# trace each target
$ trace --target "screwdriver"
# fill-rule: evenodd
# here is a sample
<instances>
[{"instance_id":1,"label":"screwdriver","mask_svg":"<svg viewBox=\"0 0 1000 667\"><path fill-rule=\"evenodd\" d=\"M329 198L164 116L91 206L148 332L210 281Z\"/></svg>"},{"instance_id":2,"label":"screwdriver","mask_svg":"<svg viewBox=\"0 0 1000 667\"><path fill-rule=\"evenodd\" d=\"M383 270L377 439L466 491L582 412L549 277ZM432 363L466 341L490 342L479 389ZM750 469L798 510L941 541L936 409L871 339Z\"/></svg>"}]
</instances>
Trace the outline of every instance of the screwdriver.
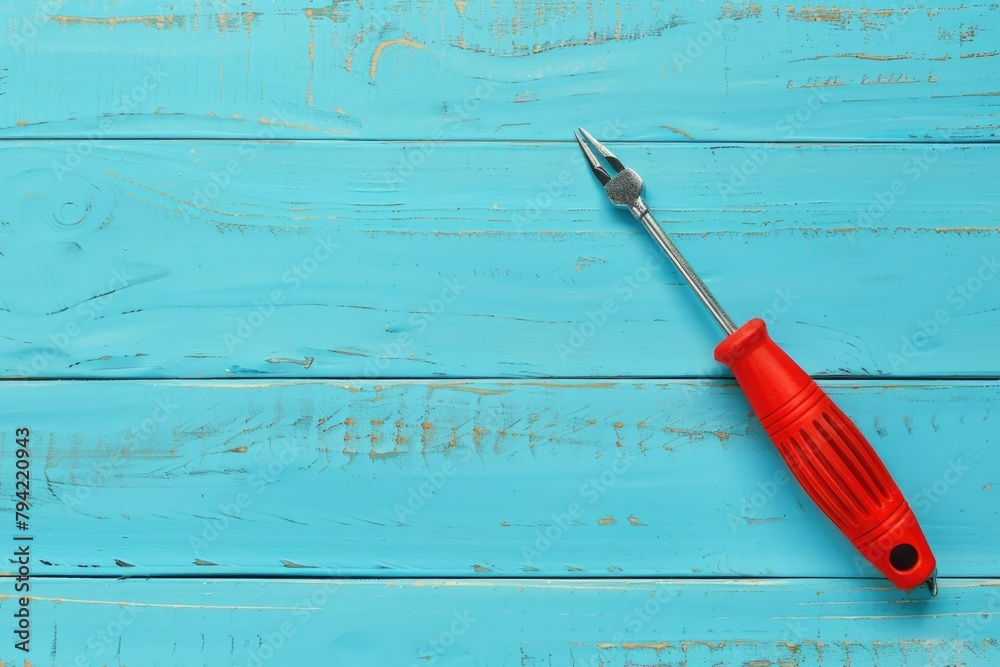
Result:
<instances>
[{"instance_id":1,"label":"screwdriver","mask_svg":"<svg viewBox=\"0 0 1000 667\"><path fill-rule=\"evenodd\" d=\"M807 373L770 338L764 321L756 317L738 328L652 215L642 197L644 184L640 177L582 127L574 135L591 168L613 204L628 209L656 241L726 335L714 352L715 359L730 368L757 418L800 485L820 509L870 563L894 585L908 593L924 583L932 595L937 595L936 561L913 512L896 483L864 435ZM590 146L602 157L612 173L607 170Z\"/></svg>"}]
</instances>

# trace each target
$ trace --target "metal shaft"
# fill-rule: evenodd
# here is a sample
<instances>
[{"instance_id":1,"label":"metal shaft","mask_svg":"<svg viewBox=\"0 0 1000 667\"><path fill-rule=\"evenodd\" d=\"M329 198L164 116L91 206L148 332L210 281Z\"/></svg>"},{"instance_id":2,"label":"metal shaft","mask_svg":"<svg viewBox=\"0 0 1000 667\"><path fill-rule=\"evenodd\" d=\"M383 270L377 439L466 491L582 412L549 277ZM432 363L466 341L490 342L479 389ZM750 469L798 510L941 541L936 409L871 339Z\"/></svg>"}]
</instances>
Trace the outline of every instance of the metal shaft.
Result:
<instances>
[{"instance_id":1,"label":"metal shaft","mask_svg":"<svg viewBox=\"0 0 1000 667\"><path fill-rule=\"evenodd\" d=\"M704 283L652 215L641 198L636 201L635 205L629 207L632 213L656 241L683 277L699 299L706 307L727 336L736 331L737 327L710 290Z\"/></svg>"}]
</instances>

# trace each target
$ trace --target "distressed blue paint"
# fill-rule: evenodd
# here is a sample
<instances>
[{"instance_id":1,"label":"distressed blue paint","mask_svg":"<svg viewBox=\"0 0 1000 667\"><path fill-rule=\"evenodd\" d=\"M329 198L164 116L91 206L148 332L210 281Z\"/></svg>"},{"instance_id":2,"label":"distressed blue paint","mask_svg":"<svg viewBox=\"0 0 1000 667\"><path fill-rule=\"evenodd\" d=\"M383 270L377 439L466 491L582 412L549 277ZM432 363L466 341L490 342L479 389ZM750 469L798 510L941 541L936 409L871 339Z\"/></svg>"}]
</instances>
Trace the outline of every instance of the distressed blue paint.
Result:
<instances>
[{"instance_id":1,"label":"distressed blue paint","mask_svg":"<svg viewBox=\"0 0 1000 667\"><path fill-rule=\"evenodd\" d=\"M35 480L33 519L38 574L154 575L417 576L874 576L874 570L857 570L856 553L789 479L781 462L733 384L709 382L466 382L114 381L110 382L21 382L2 385L6 413L0 426L0 469L13 469L13 429L23 425L33 429ZM996 572L1000 537L990 529L1000 514L1000 457L992 409L1000 395L997 383L823 383L866 432L914 506L946 576L984 576ZM2 506L0 518L12 521L9 507Z\"/></svg>"},{"instance_id":2,"label":"distressed blue paint","mask_svg":"<svg viewBox=\"0 0 1000 667\"><path fill-rule=\"evenodd\" d=\"M431 664L455 667L490 665L514 667L672 665L695 667L712 664L809 666L822 664L891 667L905 664L991 666L1000 660L995 628L1000 601L997 580L942 579L940 596L933 602L900 599L896 591L856 580L611 580L607 581L289 580L105 580L72 578L37 582L35 637L48 665L292 665L321 663L334 666ZM10 598L0 599L0 612L8 618L14 607Z\"/></svg>"},{"instance_id":3,"label":"distressed blue paint","mask_svg":"<svg viewBox=\"0 0 1000 667\"><path fill-rule=\"evenodd\" d=\"M991 412L997 404L999 283L994 282L1000 173L995 147L1000 74L998 5L760 6L753 3L391 2L208 0L30 3L0 0L4 58L0 60L0 172L0 376L67 380L0 384L0 470L12 469L13 428L33 428L33 665L246 664L280 642L268 665L290 664L617 665L997 664L997 453ZM907 597L855 568L852 551L792 484L768 485L782 466L734 388L710 359L717 334L673 273L664 266L640 230L610 211L566 134L578 123L611 140L650 183L649 201L737 319L771 314L774 334L813 374L858 376L824 383L870 437L917 509L944 574L940 598ZM624 453L636 462L594 499L583 491ZM441 656L427 648L466 612L477 621ZM330 591L312 577L344 575L331 597L311 603L306 596ZM423 484L427 497L412 515L397 509ZM10 577L3 577L0 617L11 619ZM3 641L0 664L28 664ZM496 378L581 377L544 383ZM304 625L294 607L313 604Z\"/></svg>"},{"instance_id":4,"label":"distressed blue paint","mask_svg":"<svg viewBox=\"0 0 1000 667\"><path fill-rule=\"evenodd\" d=\"M574 144L300 142L247 145L228 142L117 142L97 148L73 171L65 171L77 147L69 142L23 142L0 147L0 176L14 203L0 259L0 367L8 377L299 377L708 376L727 372L710 357L720 334L665 259L629 216L612 208L582 164ZM625 144L617 148L649 181L648 200L690 259L737 320L766 316L776 337L812 374L930 376L1000 375L1000 357L995 352L1000 315L997 259L1000 164L993 146L754 145L726 147ZM738 188L732 170L761 162Z\"/></svg>"},{"instance_id":5,"label":"distressed blue paint","mask_svg":"<svg viewBox=\"0 0 1000 667\"><path fill-rule=\"evenodd\" d=\"M158 0L120 0L114 4L67 0L51 11L36 11L36 3L3 0L0 15L10 45L0 92L6 92L0 122L8 136L80 136L88 132L121 137L261 136L381 139L560 139L576 123L595 127L617 118L627 138L670 141L799 140L979 140L997 137L996 96L1000 89L1000 59L995 38L1000 22L997 5L944 2L875 5L851 0L832 6L704 2L673 5L598 1L586 4L553 0L529 2L293 2L181 0L166 6Z\"/></svg>"}]
</instances>

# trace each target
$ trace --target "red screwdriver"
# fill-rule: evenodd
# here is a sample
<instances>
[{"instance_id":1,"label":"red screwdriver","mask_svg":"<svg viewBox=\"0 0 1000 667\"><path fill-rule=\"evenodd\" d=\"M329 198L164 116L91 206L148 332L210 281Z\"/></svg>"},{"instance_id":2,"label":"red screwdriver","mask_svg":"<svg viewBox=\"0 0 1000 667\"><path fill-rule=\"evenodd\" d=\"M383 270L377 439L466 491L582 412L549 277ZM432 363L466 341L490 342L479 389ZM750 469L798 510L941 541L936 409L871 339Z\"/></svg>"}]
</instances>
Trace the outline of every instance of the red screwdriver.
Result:
<instances>
[{"instance_id":1,"label":"red screwdriver","mask_svg":"<svg viewBox=\"0 0 1000 667\"><path fill-rule=\"evenodd\" d=\"M897 587L908 592L923 584L936 596L936 560L907 501L867 439L827 395L769 336L764 321L756 317L738 328L648 210L642 198L643 180L634 170L625 167L616 156L581 127L575 137L592 170L614 205L627 208L653 237L727 336L715 349L714 358L731 369L751 407L795 478L816 504L862 554ZM590 143L614 174L609 172L587 144Z\"/></svg>"}]
</instances>

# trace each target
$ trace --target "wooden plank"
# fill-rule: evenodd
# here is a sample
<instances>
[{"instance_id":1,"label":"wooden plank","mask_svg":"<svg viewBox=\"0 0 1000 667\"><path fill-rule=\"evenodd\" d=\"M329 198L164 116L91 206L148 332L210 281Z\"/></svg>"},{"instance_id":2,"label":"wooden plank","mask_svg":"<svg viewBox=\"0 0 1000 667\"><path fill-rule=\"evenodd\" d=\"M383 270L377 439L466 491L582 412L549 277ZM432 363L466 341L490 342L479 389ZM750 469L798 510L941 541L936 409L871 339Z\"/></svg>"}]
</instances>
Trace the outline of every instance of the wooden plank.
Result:
<instances>
[{"instance_id":1,"label":"wooden plank","mask_svg":"<svg viewBox=\"0 0 1000 667\"><path fill-rule=\"evenodd\" d=\"M996 580L943 579L939 596L930 601L858 580L611 580L607 581L457 580L103 580L70 578L33 580L30 607L32 615L31 664L104 665L235 665L257 667L265 664L388 665L507 666L538 667L560 665L619 667L643 665L734 665L802 667L809 665L995 665L1000 658L995 628L1000 608L1000 583ZM1 650L9 666L19 666L29 659L5 644ZM17 600L4 594L0 611L9 620Z\"/></svg>"},{"instance_id":2,"label":"wooden plank","mask_svg":"<svg viewBox=\"0 0 1000 667\"><path fill-rule=\"evenodd\" d=\"M5 94L0 123L6 136L363 138L368 139L563 139L574 125L599 126L618 118L626 138L663 141L879 140L976 140L997 138L996 97L1000 89L1000 56L991 37L1000 26L996 3L871 4L850 0L828 7L809 4L765 5L749 2L711 2L674 5L604 1L460 2L289 3L197 1L120 0L114 4L72 0L31 3L3 0L0 13L9 46L0 92Z\"/></svg>"},{"instance_id":3,"label":"wooden plank","mask_svg":"<svg viewBox=\"0 0 1000 667\"><path fill-rule=\"evenodd\" d=\"M32 494L30 532L38 574L113 576L171 575L366 576L875 576L791 479L734 385L723 382L586 382L230 381L6 382L1 388L0 469L14 471L16 428L31 429ZM823 385L870 438L917 513L945 576L991 576L998 571L1000 536L991 529L1000 514L1000 452L993 423L1000 387L996 382L894 383L827 381ZM0 505L0 520L12 526L12 504Z\"/></svg>"},{"instance_id":4,"label":"wooden plank","mask_svg":"<svg viewBox=\"0 0 1000 667\"><path fill-rule=\"evenodd\" d=\"M0 221L0 283L10 287L0 294L0 373L8 377L337 377L714 376L726 373L711 357L719 332L651 241L626 214L611 208L572 144L299 142L277 143L128 141L94 145L76 142L24 142L0 147L0 176L15 201ZM1000 317L997 258L1000 163L995 146L759 145L728 147L626 144L617 149L650 182L648 199L686 254L738 321L764 315L774 335L811 373L934 376L1000 375L1000 358L994 352Z\"/></svg>"}]
</instances>

